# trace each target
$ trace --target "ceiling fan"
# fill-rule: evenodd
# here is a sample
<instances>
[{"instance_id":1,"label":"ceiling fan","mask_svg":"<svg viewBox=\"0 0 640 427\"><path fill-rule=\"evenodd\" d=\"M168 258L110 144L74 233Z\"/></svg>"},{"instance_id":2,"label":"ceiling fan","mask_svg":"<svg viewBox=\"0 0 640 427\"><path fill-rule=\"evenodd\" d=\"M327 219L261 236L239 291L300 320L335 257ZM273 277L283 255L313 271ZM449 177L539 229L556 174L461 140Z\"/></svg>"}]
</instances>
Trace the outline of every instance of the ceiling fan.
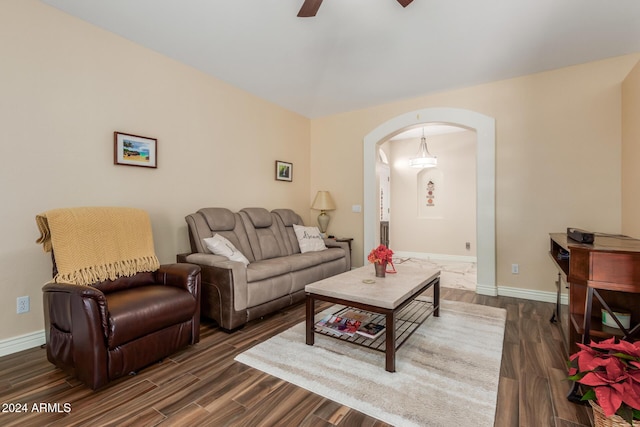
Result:
<instances>
[{"instance_id":1,"label":"ceiling fan","mask_svg":"<svg viewBox=\"0 0 640 427\"><path fill-rule=\"evenodd\" d=\"M314 17L316 14L323 0L305 0L297 16L300 17ZM413 0L397 0L399 4L403 7L407 7Z\"/></svg>"}]
</instances>

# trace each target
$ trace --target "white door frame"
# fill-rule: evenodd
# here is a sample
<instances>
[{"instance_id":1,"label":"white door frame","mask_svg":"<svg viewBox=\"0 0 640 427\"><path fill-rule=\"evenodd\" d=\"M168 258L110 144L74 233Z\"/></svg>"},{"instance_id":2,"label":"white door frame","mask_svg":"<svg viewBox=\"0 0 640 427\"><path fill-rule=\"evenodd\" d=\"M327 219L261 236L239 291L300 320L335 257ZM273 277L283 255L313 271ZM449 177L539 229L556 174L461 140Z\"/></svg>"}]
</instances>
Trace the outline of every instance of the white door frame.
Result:
<instances>
[{"instance_id":1,"label":"white door frame","mask_svg":"<svg viewBox=\"0 0 640 427\"><path fill-rule=\"evenodd\" d=\"M477 294L497 296L496 269L495 180L495 119L469 110L453 108L427 108L403 114L391 119L377 127L364 137L364 241L364 261L366 265L368 252L375 246L375 226L377 218L376 201L376 163L378 144L386 141L407 128L414 127L421 124L434 122L453 125L475 130L477 134L476 202L477 264Z\"/></svg>"}]
</instances>

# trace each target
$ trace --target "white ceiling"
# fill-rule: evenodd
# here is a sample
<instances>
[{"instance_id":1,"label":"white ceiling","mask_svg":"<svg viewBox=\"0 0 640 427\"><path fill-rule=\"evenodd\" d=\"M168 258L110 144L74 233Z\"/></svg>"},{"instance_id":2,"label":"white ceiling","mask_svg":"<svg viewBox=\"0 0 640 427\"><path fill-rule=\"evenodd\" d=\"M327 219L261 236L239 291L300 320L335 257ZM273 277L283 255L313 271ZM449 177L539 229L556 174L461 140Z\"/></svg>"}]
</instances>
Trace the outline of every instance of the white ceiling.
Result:
<instances>
[{"instance_id":1,"label":"white ceiling","mask_svg":"<svg viewBox=\"0 0 640 427\"><path fill-rule=\"evenodd\" d=\"M325 0L315 18L295 17L304 0L41 0L46 3L205 72L267 100L311 118L364 108L411 97L513 77L640 51L640 0L415 0L405 10L394 0Z\"/></svg>"}]
</instances>

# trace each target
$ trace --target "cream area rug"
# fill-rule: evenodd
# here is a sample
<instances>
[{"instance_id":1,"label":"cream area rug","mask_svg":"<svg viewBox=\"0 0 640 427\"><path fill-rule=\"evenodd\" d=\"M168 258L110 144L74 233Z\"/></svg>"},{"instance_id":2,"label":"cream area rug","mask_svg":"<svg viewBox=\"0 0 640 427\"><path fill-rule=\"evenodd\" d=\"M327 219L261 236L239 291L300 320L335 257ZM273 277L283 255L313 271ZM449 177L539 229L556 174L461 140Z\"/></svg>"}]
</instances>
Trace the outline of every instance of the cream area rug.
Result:
<instances>
[{"instance_id":1,"label":"cream area rug","mask_svg":"<svg viewBox=\"0 0 640 427\"><path fill-rule=\"evenodd\" d=\"M388 423L397 426L493 426L494 422L506 313L505 309L441 300L440 317L429 317L396 353L396 373L385 372L385 354L316 333L314 346L305 345L304 322L236 356L236 360L245 364ZM337 309L331 308L315 316L317 320Z\"/></svg>"}]
</instances>

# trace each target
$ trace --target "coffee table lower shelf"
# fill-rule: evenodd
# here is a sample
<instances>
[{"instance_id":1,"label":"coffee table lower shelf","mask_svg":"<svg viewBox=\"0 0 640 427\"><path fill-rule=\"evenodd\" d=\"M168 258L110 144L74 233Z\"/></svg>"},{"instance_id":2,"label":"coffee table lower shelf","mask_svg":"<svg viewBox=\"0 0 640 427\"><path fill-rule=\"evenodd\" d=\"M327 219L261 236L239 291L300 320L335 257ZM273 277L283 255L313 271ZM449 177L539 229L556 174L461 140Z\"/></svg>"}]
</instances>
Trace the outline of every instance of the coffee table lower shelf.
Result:
<instances>
[{"instance_id":1,"label":"coffee table lower shelf","mask_svg":"<svg viewBox=\"0 0 640 427\"><path fill-rule=\"evenodd\" d=\"M433 314L437 307L431 300L421 300L415 299L408 304L396 314L395 331L396 341L395 350L399 349L404 342L415 332L417 328ZM376 350L378 351L385 352L386 346L386 334L384 333L374 339L369 338L358 334L351 336L347 334L337 335L314 327L314 332L319 334ZM384 326L386 325L386 315L351 307L344 307L332 314L339 316L348 311L353 311L365 314L369 316L369 322L375 323Z\"/></svg>"}]
</instances>

